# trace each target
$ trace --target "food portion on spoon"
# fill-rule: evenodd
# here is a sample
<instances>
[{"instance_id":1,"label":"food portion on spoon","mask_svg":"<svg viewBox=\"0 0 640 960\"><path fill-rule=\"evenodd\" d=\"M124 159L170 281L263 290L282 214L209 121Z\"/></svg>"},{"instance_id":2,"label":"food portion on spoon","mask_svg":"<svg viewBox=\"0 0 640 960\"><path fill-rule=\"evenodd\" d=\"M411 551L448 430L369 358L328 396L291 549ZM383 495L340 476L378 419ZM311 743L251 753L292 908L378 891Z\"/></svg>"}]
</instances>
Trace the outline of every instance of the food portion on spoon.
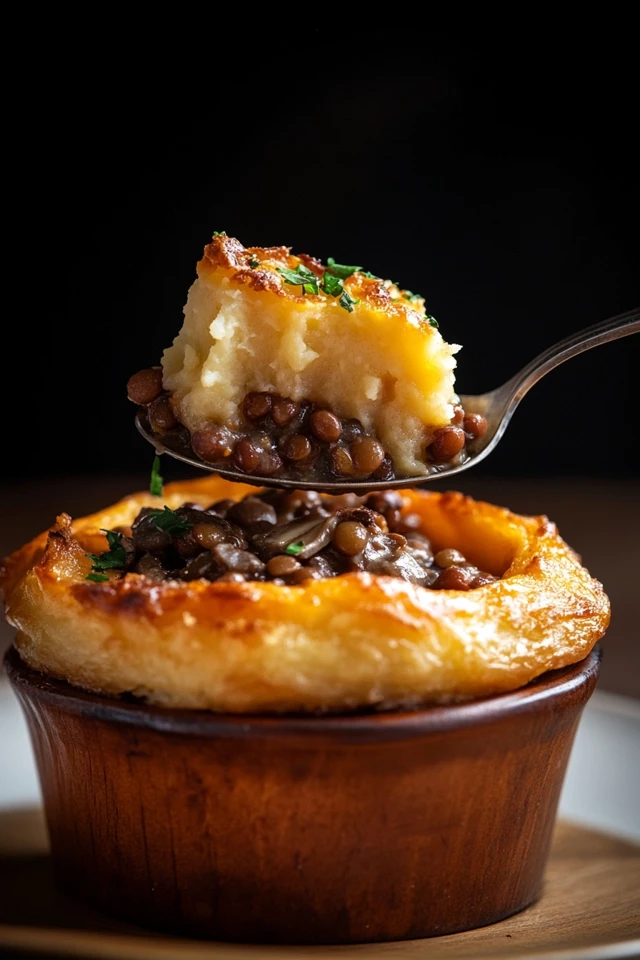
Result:
<instances>
[{"instance_id":1,"label":"food portion on spoon","mask_svg":"<svg viewBox=\"0 0 640 960\"><path fill-rule=\"evenodd\" d=\"M249 482L346 487L365 481L387 483L398 478L422 479L465 462L487 429L486 419L477 413L465 413L454 390L455 353L461 348L444 341L435 319L426 313L424 298L389 280L384 280L359 267L338 264L330 257L326 265L308 255L293 256L287 247L245 247L236 239L220 233L214 235L197 267L198 275L188 294L182 329L162 357L162 366L138 371L128 382L128 397L142 407L138 420L142 432L165 450L226 475L243 475Z\"/></svg>"}]
</instances>

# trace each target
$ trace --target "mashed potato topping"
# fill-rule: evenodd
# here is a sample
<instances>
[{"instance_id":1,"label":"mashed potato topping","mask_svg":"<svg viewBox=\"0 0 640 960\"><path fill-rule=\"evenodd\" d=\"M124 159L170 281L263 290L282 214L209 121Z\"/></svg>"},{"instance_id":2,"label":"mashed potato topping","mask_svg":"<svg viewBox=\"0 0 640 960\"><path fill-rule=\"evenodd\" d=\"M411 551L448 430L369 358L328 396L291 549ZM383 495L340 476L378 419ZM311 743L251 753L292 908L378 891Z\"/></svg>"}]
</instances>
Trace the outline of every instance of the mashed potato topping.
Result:
<instances>
[{"instance_id":1,"label":"mashed potato topping","mask_svg":"<svg viewBox=\"0 0 640 960\"><path fill-rule=\"evenodd\" d=\"M327 407L339 416L359 419L367 432L376 436L390 455L398 472L410 475L426 475L425 450L435 432L451 423L456 399L454 389L455 345L447 344L426 312L423 299L356 268L339 267L324 280L326 268L310 256L292 256L288 247L244 248L240 242L223 234L214 236L197 268L199 274L188 294L182 329L163 357L163 380L181 422L193 433L212 424L239 425L242 421L241 403L249 391L270 392L298 401L307 400Z\"/></svg>"}]
</instances>

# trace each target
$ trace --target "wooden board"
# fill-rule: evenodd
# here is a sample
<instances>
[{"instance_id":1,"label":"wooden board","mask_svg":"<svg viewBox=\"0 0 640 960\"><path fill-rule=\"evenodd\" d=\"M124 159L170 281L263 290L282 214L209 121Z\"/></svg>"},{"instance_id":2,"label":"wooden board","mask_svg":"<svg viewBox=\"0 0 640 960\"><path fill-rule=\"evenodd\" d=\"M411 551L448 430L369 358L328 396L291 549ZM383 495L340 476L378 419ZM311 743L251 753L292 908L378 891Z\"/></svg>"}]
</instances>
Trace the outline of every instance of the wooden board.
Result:
<instances>
[{"instance_id":1,"label":"wooden board","mask_svg":"<svg viewBox=\"0 0 640 960\"><path fill-rule=\"evenodd\" d=\"M53 884L43 821L39 809L0 813L0 949L69 957L91 957L120 960L248 960L261 957L279 960L367 956L371 960L473 958L481 960L535 957L562 960L573 958L597 959L640 956L640 846L571 824L558 823L543 895L537 904L518 915L491 926L460 934L426 940L344 947L266 947L206 943L165 937L108 919L64 897Z\"/></svg>"}]
</instances>

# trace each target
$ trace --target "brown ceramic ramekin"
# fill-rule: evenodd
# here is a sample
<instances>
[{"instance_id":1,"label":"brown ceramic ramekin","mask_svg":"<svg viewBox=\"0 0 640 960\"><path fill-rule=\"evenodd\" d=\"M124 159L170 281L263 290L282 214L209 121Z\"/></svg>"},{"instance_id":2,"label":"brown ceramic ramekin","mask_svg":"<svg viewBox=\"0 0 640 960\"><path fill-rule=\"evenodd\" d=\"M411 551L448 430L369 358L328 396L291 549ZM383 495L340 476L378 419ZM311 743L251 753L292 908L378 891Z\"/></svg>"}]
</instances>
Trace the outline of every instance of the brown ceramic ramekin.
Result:
<instances>
[{"instance_id":1,"label":"brown ceramic ramekin","mask_svg":"<svg viewBox=\"0 0 640 960\"><path fill-rule=\"evenodd\" d=\"M142 925L193 936L244 942L345 943L426 937L460 931L498 921L526 907L539 895L560 791L580 715L595 686L600 656L597 649L579 664L550 673L517 692L465 704L396 713L315 718L236 716L158 708L88 694L29 669L12 650L5 663L26 715L36 753L57 876L66 890L108 913Z\"/></svg>"}]
</instances>

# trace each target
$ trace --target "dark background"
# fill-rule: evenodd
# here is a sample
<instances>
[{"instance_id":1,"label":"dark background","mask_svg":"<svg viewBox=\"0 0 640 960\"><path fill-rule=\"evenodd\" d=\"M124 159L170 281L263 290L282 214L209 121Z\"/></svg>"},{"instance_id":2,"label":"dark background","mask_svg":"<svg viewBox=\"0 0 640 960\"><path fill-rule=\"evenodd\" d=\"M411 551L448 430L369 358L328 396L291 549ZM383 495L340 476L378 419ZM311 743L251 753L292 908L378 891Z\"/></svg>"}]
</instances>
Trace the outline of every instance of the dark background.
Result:
<instances>
[{"instance_id":1,"label":"dark background","mask_svg":"<svg viewBox=\"0 0 640 960\"><path fill-rule=\"evenodd\" d=\"M487 48L480 38L422 35L415 28L392 42L385 26L341 43L318 27L305 30L302 42L264 46L241 62L221 61L223 43L210 52L210 68L195 75L164 47L141 64L131 50L68 52L40 74L39 91L13 150L32 165L16 188L23 230L18 247L21 306L5 375L28 368L28 393L36 402L32 429L11 413L5 434L17 456L4 461L4 480L88 472L104 474L146 470L153 454L136 432L124 385L131 372L157 361L180 327L182 307L199 257L213 230L226 230L247 245L280 245L368 268L423 294L446 339L462 344L457 381L460 392L482 392L503 382L541 349L579 328L632 308L640 302L638 153L634 145L639 88L626 25L618 24L610 35L572 43ZM477 474L625 476L636 474L638 336L591 351L554 372L527 396L499 447Z\"/></svg>"}]
</instances>

